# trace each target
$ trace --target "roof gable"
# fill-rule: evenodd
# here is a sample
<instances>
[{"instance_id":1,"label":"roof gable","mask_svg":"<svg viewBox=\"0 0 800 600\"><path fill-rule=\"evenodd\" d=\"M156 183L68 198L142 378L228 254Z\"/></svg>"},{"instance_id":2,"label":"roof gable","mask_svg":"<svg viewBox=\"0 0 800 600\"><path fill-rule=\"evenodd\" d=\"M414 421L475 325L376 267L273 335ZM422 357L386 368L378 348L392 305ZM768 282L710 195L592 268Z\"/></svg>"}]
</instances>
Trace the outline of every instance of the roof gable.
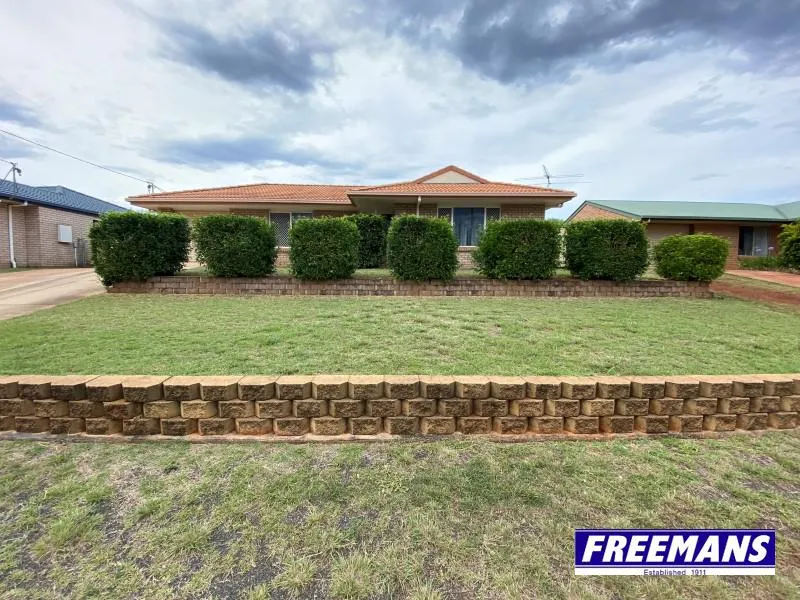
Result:
<instances>
[{"instance_id":1,"label":"roof gable","mask_svg":"<svg viewBox=\"0 0 800 600\"><path fill-rule=\"evenodd\" d=\"M413 181L413 183L489 183L488 180L454 165L449 165L438 170L423 176Z\"/></svg>"}]
</instances>

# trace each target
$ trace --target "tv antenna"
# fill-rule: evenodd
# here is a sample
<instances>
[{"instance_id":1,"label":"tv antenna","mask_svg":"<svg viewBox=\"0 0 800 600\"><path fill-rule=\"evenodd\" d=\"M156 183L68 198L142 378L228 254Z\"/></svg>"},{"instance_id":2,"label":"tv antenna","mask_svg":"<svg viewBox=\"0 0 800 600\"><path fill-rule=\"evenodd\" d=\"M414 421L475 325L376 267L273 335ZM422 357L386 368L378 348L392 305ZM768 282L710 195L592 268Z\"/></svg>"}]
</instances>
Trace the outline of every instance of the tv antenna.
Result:
<instances>
[{"instance_id":1,"label":"tv antenna","mask_svg":"<svg viewBox=\"0 0 800 600\"><path fill-rule=\"evenodd\" d=\"M585 175L581 173L571 174L553 175L544 163L542 166L543 175L539 176L519 178L518 181L542 181L546 182L547 187L551 187L552 183L561 184L588 183L591 182L581 180Z\"/></svg>"}]
</instances>

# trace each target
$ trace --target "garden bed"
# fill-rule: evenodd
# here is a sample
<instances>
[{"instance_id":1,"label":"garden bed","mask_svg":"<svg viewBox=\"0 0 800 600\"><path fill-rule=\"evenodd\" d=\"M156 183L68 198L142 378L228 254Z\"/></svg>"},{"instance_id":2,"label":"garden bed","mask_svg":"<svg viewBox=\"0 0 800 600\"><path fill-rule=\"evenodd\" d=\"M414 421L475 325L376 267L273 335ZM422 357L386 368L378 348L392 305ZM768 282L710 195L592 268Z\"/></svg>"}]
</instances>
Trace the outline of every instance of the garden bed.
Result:
<instances>
[{"instance_id":1,"label":"garden bed","mask_svg":"<svg viewBox=\"0 0 800 600\"><path fill-rule=\"evenodd\" d=\"M405 282L389 277L362 277L332 281L305 281L282 275L260 278L215 278L189 275L155 277L143 282L129 281L117 283L107 289L112 293L190 294L295 296L323 295L332 296L448 296L539 297L571 298L580 297L612 297L645 298L667 297L710 298L712 294L707 283L660 280L640 280L622 283L609 281L587 281L571 278L561 278L546 280L506 281L482 278L457 278L450 281Z\"/></svg>"}]
</instances>

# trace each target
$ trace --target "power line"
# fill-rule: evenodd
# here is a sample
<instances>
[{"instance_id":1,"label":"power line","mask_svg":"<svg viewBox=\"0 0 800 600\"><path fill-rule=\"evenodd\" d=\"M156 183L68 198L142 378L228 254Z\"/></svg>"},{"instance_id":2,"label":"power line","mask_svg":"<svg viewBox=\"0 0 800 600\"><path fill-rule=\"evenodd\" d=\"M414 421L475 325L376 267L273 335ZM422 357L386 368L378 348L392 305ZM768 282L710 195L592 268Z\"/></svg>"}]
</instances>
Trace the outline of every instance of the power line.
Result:
<instances>
[{"instance_id":1,"label":"power line","mask_svg":"<svg viewBox=\"0 0 800 600\"><path fill-rule=\"evenodd\" d=\"M153 188L164 191L152 182L108 167L79 157L35 141L0 128L0 133L7 135L56 153L72 159L121 176L144 183L148 185L148 189Z\"/></svg>"}]
</instances>

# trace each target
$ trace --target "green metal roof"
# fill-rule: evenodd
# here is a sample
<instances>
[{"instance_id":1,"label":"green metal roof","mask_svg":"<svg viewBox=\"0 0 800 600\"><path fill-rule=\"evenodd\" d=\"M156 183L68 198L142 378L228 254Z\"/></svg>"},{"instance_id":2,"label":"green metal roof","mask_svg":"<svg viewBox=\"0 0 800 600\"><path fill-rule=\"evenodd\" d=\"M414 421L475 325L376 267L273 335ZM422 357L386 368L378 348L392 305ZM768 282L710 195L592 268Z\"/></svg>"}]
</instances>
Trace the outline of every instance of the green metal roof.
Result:
<instances>
[{"instance_id":1,"label":"green metal roof","mask_svg":"<svg viewBox=\"0 0 800 600\"><path fill-rule=\"evenodd\" d=\"M800 218L800 201L779 205L772 205L748 203L697 202L675 201L635 201L613 200L592 200L585 203L608 209L626 216L644 219L689 220L719 220L788 222Z\"/></svg>"}]
</instances>

